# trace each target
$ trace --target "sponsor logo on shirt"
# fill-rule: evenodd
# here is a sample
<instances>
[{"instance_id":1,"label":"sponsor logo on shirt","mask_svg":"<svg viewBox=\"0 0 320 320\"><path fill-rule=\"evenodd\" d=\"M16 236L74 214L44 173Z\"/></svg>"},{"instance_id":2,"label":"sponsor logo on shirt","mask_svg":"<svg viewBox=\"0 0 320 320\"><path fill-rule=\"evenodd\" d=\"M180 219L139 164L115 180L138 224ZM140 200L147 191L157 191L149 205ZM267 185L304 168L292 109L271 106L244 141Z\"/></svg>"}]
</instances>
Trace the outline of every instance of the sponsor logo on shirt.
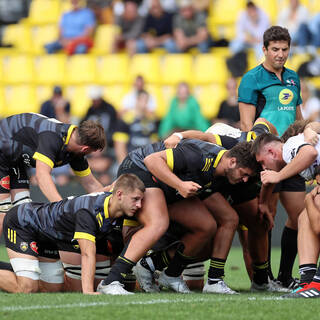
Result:
<instances>
[{"instance_id":1,"label":"sponsor logo on shirt","mask_svg":"<svg viewBox=\"0 0 320 320\"><path fill-rule=\"evenodd\" d=\"M10 190L10 176L7 176L3 177L0 181L0 186L5 189L8 190Z\"/></svg>"},{"instance_id":2,"label":"sponsor logo on shirt","mask_svg":"<svg viewBox=\"0 0 320 320\"><path fill-rule=\"evenodd\" d=\"M286 89L281 90L279 94L279 99L280 103L284 105L288 105L292 100L294 96L293 92L289 89L286 88Z\"/></svg>"},{"instance_id":3,"label":"sponsor logo on shirt","mask_svg":"<svg viewBox=\"0 0 320 320\"><path fill-rule=\"evenodd\" d=\"M38 254L38 250L37 243L34 241L30 243L30 247L32 250L33 251Z\"/></svg>"},{"instance_id":4,"label":"sponsor logo on shirt","mask_svg":"<svg viewBox=\"0 0 320 320\"><path fill-rule=\"evenodd\" d=\"M26 242L21 242L20 244L20 248L23 252L27 251L28 247L28 243Z\"/></svg>"},{"instance_id":5,"label":"sponsor logo on shirt","mask_svg":"<svg viewBox=\"0 0 320 320\"><path fill-rule=\"evenodd\" d=\"M293 111L296 109L292 106L288 106L290 107L284 106L278 106L278 111Z\"/></svg>"},{"instance_id":6,"label":"sponsor logo on shirt","mask_svg":"<svg viewBox=\"0 0 320 320\"><path fill-rule=\"evenodd\" d=\"M291 79L287 79L286 81L288 85L296 86L296 85L295 81Z\"/></svg>"}]
</instances>

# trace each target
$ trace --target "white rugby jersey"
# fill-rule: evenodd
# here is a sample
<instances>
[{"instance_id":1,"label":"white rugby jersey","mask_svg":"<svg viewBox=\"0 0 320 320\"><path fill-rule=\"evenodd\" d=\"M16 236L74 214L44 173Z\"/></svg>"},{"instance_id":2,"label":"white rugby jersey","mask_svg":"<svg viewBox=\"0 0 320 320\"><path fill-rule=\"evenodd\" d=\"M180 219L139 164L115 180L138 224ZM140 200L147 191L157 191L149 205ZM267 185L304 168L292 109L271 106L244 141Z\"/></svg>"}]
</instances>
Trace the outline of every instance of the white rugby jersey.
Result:
<instances>
[{"instance_id":1,"label":"white rugby jersey","mask_svg":"<svg viewBox=\"0 0 320 320\"><path fill-rule=\"evenodd\" d=\"M305 142L303 134L299 134L297 135L292 137L288 139L286 143L284 143L282 153L283 160L287 163L290 163L297 154L300 148L305 145L310 145L310 143L306 142ZM301 176L306 180L309 180L314 179L315 169L316 167L320 165L320 143L319 141L315 147L318 153L318 155L316 159L312 165L301 172L298 174Z\"/></svg>"}]
</instances>

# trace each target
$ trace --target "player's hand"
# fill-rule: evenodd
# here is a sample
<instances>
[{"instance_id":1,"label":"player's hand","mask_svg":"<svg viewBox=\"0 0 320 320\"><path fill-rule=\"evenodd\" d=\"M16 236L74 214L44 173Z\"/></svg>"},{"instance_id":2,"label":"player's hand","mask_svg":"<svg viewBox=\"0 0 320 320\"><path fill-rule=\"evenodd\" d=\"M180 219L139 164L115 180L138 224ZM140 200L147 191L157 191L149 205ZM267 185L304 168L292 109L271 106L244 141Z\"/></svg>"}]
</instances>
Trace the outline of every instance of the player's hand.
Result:
<instances>
[{"instance_id":1,"label":"player's hand","mask_svg":"<svg viewBox=\"0 0 320 320\"><path fill-rule=\"evenodd\" d=\"M310 197L311 196L312 198L316 198L314 197L320 194L320 186L318 185L314 187L312 191L308 194L307 193L306 197Z\"/></svg>"},{"instance_id":2,"label":"player's hand","mask_svg":"<svg viewBox=\"0 0 320 320\"><path fill-rule=\"evenodd\" d=\"M279 172L278 172L271 170L265 170L260 173L262 183L265 185L270 184L275 184L280 182L281 180Z\"/></svg>"},{"instance_id":3,"label":"player's hand","mask_svg":"<svg viewBox=\"0 0 320 320\"><path fill-rule=\"evenodd\" d=\"M273 228L274 224L274 219L272 214L269 209L268 205L264 204L259 204L258 209L258 213L260 220L264 225L265 229L269 231L270 230Z\"/></svg>"},{"instance_id":4,"label":"player's hand","mask_svg":"<svg viewBox=\"0 0 320 320\"><path fill-rule=\"evenodd\" d=\"M182 197L187 198L196 195L197 191L202 188L200 185L192 181L183 181L180 186L177 190L180 194Z\"/></svg>"},{"instance_id":5,"label":"player's hand","mask_svg":"<svg viewBox=\"0 0 320 320\"><path fill-rule=\"evenodd\" d=\"M164 140L165 147L168 149L174 148L179 144L180 140L181 139L177 136L172 134L168 138Z\"/></svg>"},{"instance_id":6,"label":"player's hand","mask_svg":"<svg viewBox=\"0 0 320 320\"><path fill-rule=\"evenodd\" d=\"M305 142L309 143L314 146L318 143L319 139L317 132L316 132L310 128L306 128L303 133L304 134L304 138Z\"/></svg>"}]
</instances>

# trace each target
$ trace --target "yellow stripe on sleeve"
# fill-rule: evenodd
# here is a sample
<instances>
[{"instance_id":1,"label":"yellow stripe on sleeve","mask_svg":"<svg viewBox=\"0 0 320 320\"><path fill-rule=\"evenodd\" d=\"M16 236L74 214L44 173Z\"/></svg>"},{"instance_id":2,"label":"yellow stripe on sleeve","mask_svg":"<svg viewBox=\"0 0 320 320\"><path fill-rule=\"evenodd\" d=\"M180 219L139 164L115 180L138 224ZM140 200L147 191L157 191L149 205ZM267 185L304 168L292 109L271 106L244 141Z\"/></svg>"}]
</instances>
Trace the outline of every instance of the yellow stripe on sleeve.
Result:
<instances>
[{"instance_id":1,"label":"yellow stripe on sleeve","mask_svg":"<svg viewBox=\"0 0 320 320\"><path fill-rule=\"evenodd\" d=\"M172 149L166 149L167 164L171 171L173 171L174 166L173 151Z\"/></svg>"},{"instance_id":2,"label":"yellow stripe on sleeve","mask_svg":"<svg viewBox=\"0 0 320 320\"><path fill-rule=\"evenodd\" d=\"M137 221L135 220L132 220L124 219L123 224L123 226L134 227L138 226L141 224Z\"/></svg>"},{"instance_id":3,"label":"yellow stripe on sleeve","mask_svg":"<svg viewBox=\"0 0 320 320\"><path fill-rule=\"evenodd\" d=\"M111 195L110 195L107 197L106 198L104 202L104 215L107 220L109 217L108 207L110 198L111 198Z\"/></svg>"},{"instance_id":4,"label":"yellow stripe on sleeve","mask_svg":"<svg viewBox=\"0 0 320 320\"><path fill-rule=\"evenodd\" d=\"M226 150L221 150L218 154L214 163L213 167L216 168L224 153L228 151Z\"/></svg>"},{"instance_id":5,"label":"yellow stripe on sleeve","mask_svg":"<svg viewBox=\"0 0 320 320\"><path fill-rule=\"evenodd\" d=\"M84 177L89 175L91 174L91 170L88 166L88 168L82 171L78 171L74 170L72 171L74 172L76 176L80 177Z\"/></svg>"},{"instance_id":6,"label":"yellow stripe on sleeve","mask_svg":"<svg viewBox=\"0 0 320 320\"><path fill-rule=\"evenodd\" d=\"M95 236L92 235L84 232L75 232L74 237L74 239L85 239L90 241L95 242Z\"/></svg>"},{"instance_id":7,"label":"yellow stripe on sleeve","mask_svg":"<svg viewBox=\"0 0 320 320\"><path fill-rule=\"evenodd\" d=\"M256 122L254 126L261 124L267 127L269 132L271 132L270 128L268 124L264 122L257 122L257 124Z\"/></svg>"},{"instance_id":8,"label":"yellow stripe on sleeve","mask_svg":"<svg viewBox=\"0 0 320 320\"><path fill-rule=\"evenodd\" d=\"M116 141L121 142L125 142L125 143L129 141L129 135L127 133L119 132L115 132L112 137L113 137L113 140Z\"/></svg>"},{"instance_id":9,"label":"yellow stripe on sleeve","mask_svg":"<svg viewBox=\"0 0 320 320\"><path fill-rule=\"evenodd\" d=\"M218 134L214 134L214 135L216 142L217 145L222 146L222 144L220 136Z\"/></svg>"},{"instance_id":10,"label":"yellow stripe on sleeve","mask_svg":"<svg viewBox=\"0 0 320 320\"><path fill-rule=\"evenodd\" d=\"M71 125L68 130L67 135L65 142L65 144L66 146L69 142L71 135L73 131L77 126L75 125Z\"/></svg>"},{"instance_id":11,"label":"yellow stripe on sleeve","mask_svg":"<svg viewBox=\"0 0 320 320\"><path fill-rule=\"evenodd\" d=\"M51 159L44 155L40 153L36 152L35 152L33 156L34 159L37 160L38 160L46 164L51 168L55 167L54 166L54 162Z\"/></svg>"}]
</instances>

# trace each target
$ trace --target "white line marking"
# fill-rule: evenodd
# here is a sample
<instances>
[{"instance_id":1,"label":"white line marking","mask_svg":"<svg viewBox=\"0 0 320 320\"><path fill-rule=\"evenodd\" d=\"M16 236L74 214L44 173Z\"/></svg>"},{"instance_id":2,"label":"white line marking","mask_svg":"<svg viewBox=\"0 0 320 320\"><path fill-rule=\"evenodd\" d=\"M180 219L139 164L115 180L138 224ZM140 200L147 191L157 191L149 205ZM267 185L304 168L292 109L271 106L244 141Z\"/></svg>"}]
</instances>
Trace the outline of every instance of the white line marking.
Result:
<instances>
[{"instance_id":1,"label":"white line marking","mask_svg":"<svg viewBox=\"0 0 320 320\"><path fill-rule=\"evenodd\" d=\"M50 305L42 305L20 306L9 306L0 308L0 312L15 312L19 311L40 310L61 309L82 308L113 305L111 306L120 305L118 306L132 305L142 305L163 304L182 303L205 302L220 302L230 300L236 300L229 296L222 296L213 294L207 297L192 299L176 299L155 299L144 301L139 301L107 302L103 301L99 302L83 302L70 304ZM283 300L279 297L247 297L247 300L255 301L262 300Z\"/></svg>"}]
</instances>

